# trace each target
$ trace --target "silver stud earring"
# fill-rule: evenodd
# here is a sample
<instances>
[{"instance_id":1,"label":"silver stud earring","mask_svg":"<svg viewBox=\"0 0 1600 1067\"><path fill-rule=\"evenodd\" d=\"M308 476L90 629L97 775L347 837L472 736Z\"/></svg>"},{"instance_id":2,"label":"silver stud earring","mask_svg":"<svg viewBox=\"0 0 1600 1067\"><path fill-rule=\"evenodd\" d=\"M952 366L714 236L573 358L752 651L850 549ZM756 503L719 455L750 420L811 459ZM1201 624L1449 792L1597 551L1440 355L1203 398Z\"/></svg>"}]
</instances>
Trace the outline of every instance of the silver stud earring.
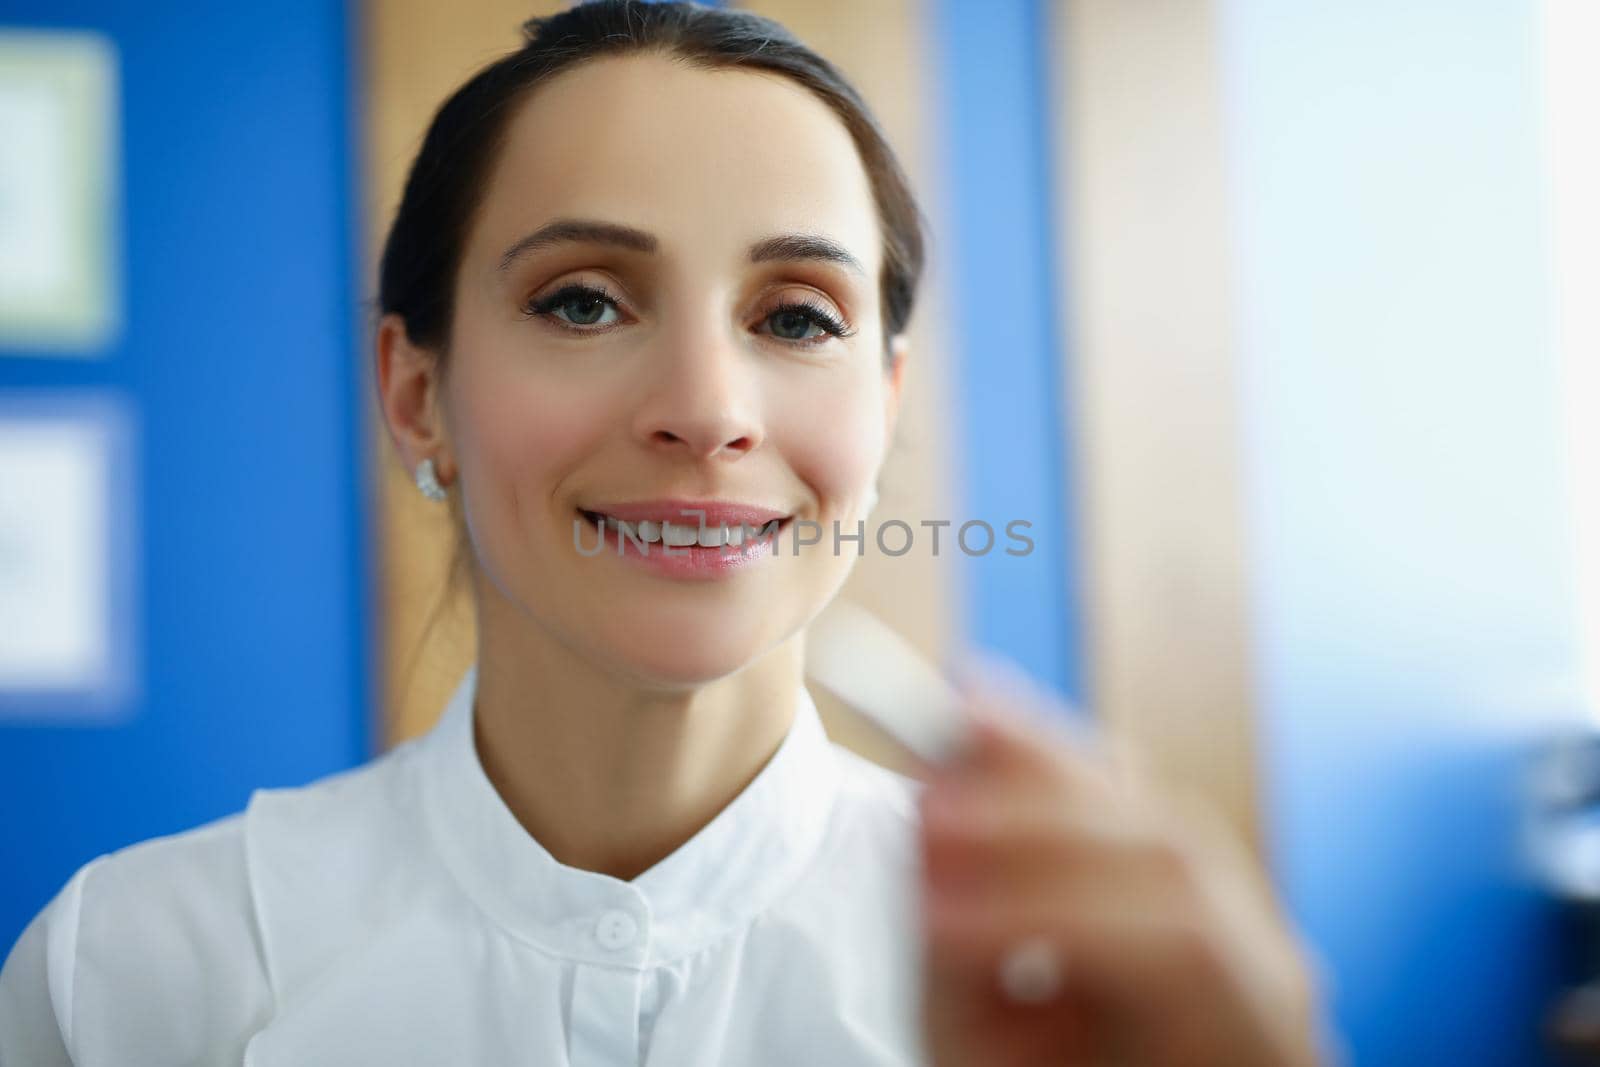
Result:
<instances>
[{"instance_id":1,"label":"silver stud earring","mask_svg":"<svg viewBox=\"0 0 1600 1067\"><path fill-rule=\"evenodd\" d=\"M432 458L425 458L418 463L415 472L415 482L424 497L431 501L440 502L447 499L447 493L438 481Z\"/></svg>"}]
</instances>

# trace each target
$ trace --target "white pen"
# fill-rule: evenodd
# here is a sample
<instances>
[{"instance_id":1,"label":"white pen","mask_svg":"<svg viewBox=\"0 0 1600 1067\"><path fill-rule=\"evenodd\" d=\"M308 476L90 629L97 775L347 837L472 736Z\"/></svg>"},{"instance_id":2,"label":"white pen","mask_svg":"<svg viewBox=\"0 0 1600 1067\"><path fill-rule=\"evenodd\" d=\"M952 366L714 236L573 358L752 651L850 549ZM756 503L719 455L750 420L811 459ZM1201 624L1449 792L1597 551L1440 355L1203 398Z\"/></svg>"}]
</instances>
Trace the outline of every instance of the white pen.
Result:
<instances>
[{"instance_id":1,"label":"white pen","mask_svg":"<svg viewBox=\"0 0 1600 1067\"><path fill-rule=\"evenodd\" d=\"M837 696L851 711L861 716L924 763L937 766L956 758L963 746L970 718L959 691L911 644L865 608L837 600L808 628L806 673ZM970 651L965 658L991 695L1004 697L1015 713L1031 718L1048 732L1087 755L1105 751L1097 730L1075 713L1049 714L1046 709L1060 706L1060 697L1046 690L1009 661Z\"/></svg>"},{"instance_id":2,"label":"white pen","mask_svg":"<svg viewBox=\"0 0 1600 1067\"><path fill-rule=\"evenodd\" d=\"M910 644L871 613L852 604L837 601L811 624L807 634L807 672L811 677L925 763L938 766L955 757L964 742L967 721L958 692Z\"/></svg>"}]
</instances>

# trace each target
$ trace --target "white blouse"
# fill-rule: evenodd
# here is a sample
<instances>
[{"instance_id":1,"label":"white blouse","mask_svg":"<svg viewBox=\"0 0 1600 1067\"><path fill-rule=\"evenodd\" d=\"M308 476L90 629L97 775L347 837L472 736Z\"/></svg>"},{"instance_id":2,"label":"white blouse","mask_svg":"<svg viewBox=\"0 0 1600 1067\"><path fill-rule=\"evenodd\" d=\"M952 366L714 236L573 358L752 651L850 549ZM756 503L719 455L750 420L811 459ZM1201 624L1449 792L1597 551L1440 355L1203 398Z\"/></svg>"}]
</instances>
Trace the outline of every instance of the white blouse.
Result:
<instances>
[{"instance_id":1,"label":"white blouse","mask_svg":"<svg viewBox=\"0 0 1600 1067\"><path fill-rule=\"evenodd\" d=\"M446 1065L892 1065L923 1063L918 1014L916 783L831 743L804 687L784 743L745 790L683 846L631 882L561 864L521 827L482 771L472 738L476 670L468 671L435 729L364 766L300 788L256 791L244 813L98 858L82 868L28 927L0 971L0 1066L87 1067Z\"/></svg>"}]
</instances>

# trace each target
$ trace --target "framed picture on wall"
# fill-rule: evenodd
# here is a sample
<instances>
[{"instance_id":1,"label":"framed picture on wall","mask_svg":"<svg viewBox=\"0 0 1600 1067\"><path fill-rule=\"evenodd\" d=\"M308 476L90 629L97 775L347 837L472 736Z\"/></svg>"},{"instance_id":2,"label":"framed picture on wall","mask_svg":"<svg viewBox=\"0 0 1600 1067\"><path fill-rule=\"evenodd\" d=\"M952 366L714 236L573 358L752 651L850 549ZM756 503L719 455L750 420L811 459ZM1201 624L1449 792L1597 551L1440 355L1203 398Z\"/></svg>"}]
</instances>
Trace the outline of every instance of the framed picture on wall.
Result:
<instances>
[{"instance_id":1,"label":"framed picture on wall","mask_svg":"<svg viewBox=\"0 0 1600 1067\"><path fill-rule=\"evenodd\" d=\"M33 722L117 718L131 704L136 643L135 578L138 528L133 453L134 424L130 407L115 394L47 393L0 393L0 636L0 726L23 718Z\"/></svg>"},{"instance_id":2,"label":"framed picture on wall","mask_svg":"<svg viewBox=\"0 0 1600 1067\"><path fill-rule=\"evenodd\" d=\"M115 50L109 40L89 32L0 32L0 258L0 355L92 357L104 354L117 328L119 301L115 231L117 176L117 80Z\"/></svg>"}]
</instances>

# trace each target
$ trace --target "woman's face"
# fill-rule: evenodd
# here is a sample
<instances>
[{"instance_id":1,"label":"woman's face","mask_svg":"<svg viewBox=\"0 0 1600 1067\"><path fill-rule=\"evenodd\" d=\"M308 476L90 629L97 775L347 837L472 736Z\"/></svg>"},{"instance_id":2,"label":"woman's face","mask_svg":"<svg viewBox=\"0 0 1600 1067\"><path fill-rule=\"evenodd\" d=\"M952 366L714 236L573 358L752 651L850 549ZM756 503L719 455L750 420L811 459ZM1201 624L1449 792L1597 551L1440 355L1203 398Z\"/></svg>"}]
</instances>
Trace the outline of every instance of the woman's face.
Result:
<instances>
[{"instance_id":1,"label":"woman's face","mask_svg":"<svg viewBox=\"0 0 1600 1067\"><path fill-rule=\"evenodd\" d=\"M741 71L704 71L658 56L590 61L540 86L515 115L468 240L457 279L450 364L439 398L478 572L484 624L533 627L594 663L655 687L691 686L734 672L800 630L838 590L857 555L854 541L833 548L833 523L851 535L882 461L898 404L899 376L886 374L878 288L881 242L871 189L850 135L826 105L787 79ZM669 498L744 504L787 517L775 551L744 565L686 576L617 555L614 542L589 557L599 533L581 516ZM823 541L795 553L795 520L819 524ZM616 228L609 238L546 229L571 221Z\"/></svg>"}]
</instances>

